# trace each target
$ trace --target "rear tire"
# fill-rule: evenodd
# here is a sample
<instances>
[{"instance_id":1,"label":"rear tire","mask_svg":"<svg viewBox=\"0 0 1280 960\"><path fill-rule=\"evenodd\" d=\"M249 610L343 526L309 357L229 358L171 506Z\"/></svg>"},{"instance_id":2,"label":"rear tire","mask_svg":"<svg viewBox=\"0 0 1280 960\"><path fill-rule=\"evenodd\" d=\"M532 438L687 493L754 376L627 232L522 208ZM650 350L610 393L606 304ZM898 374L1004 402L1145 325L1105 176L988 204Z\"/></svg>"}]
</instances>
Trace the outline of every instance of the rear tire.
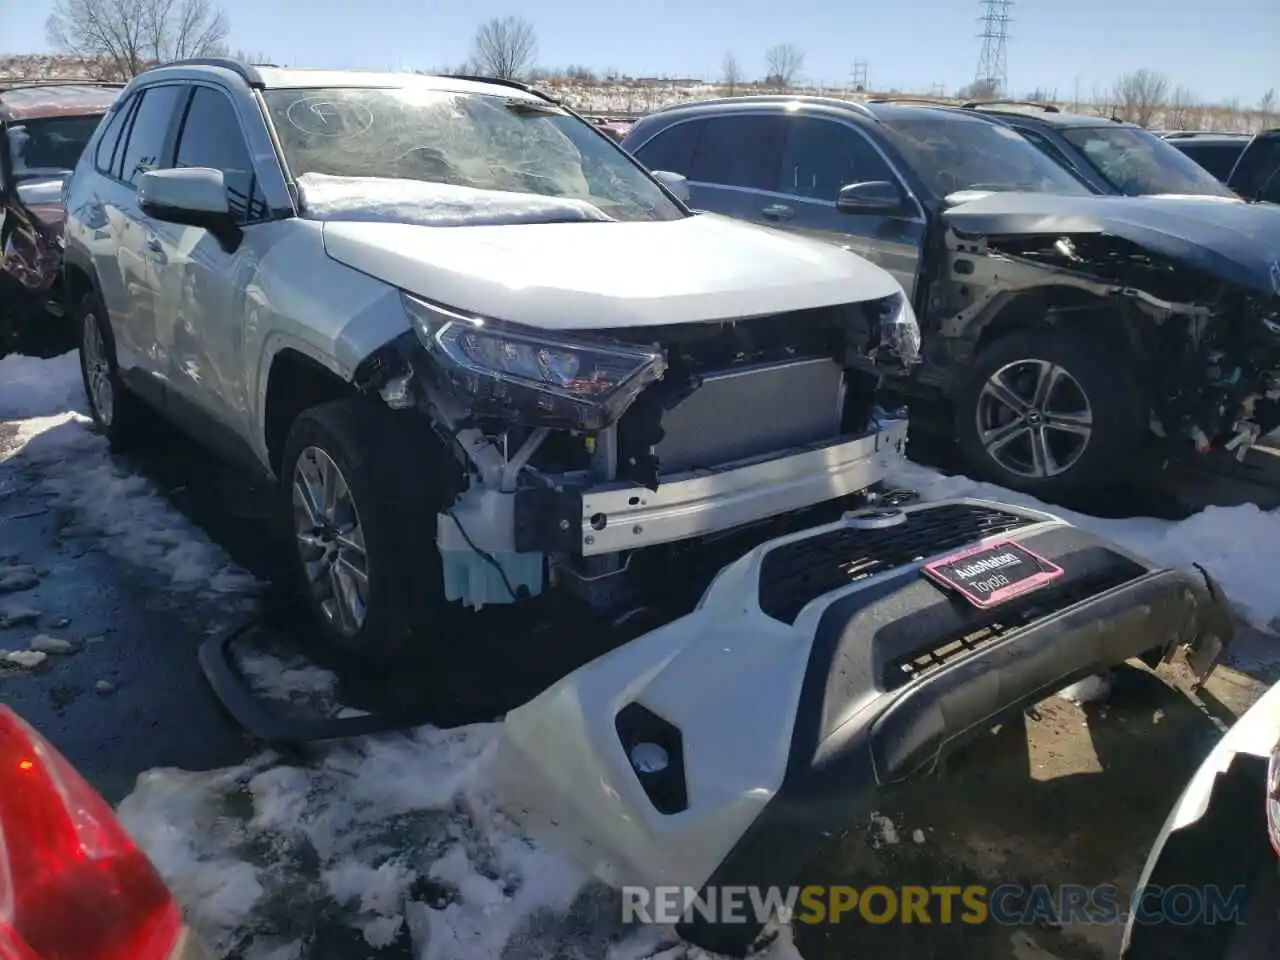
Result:
<instances>
[{"instance_id":1,"label":"rear tire","mask_svg":"<svg viewBox=\"0 0 1280 960\"><path fill-rule=\"evenodd\" d=\"M426 424L411 413L398 413L361 398L328 402L305 411L294 421L285 443L280 472L285 513L294 542L295 569L301 592L318 631L326 646L367 666L385 669L403 662L414 653L448 641L455 628L462 609L444 599L440 558L436 544L436 517L447 487L444 471L453 460Z\"/></svg>"},{"instance_id":2,"label":"rear tire","mask_svg":"<svg viewBox=\"0 0 1280 960\"><path fill-rule=\"evenodd\" d=\"M1132 368L1066 330L1020 329L1004 335L980 352L967 370L954 395L955 429L966 464L977 477L1054 502L1114 482L1143 439L1145 412Z\"/></svg>"},{"instance_id":3,"label":"rear tire","mask_svg":"<svg viewBox=\"0 0 1280 960\"><path fill-rule=\"evenodd\" d=\"M73 316L75 326L79 333L79 358L83 384L90 415L99 431L106 437L112 450L118 452L138 444L155 422L145 404L123 384L118 367L115 341L105 309L96 293L88 292L78 301Z\"/></svg>"}]
</instances>

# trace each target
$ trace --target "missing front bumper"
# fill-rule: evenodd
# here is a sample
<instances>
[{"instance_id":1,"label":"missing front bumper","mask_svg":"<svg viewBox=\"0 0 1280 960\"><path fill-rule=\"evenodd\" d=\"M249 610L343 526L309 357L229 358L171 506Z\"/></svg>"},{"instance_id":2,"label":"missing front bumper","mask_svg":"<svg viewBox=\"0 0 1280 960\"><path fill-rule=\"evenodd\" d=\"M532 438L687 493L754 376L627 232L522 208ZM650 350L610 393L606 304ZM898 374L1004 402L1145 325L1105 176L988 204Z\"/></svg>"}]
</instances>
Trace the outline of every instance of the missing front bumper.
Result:
<instances>
[{"instance_id":1,"label":"missing front bumper","mask_svg":"<svg viewBox=\"0 0 1280 960\"><path fill-rule=\"evenodd\" d=\"M873 431L833 442L802 447L790 454L709 469L694 470L663 479L656 491L628 482L604 484L581 491L529 491L516 496L516 549L528 552L566 550L580 556L594 556L698 538L855 494L881 482L886 471L886 455L904 452L908 425L906 420L884 420Z\"/></svg>"},{"instance_id":2,"label":"missing front bumper","mask_svg":"<svg viewBox=\"0 0 1280 960\"><path fill-rule=\"evenodd\" d=\"M767 542L723 569L693 612L587 664L507 717L497 759L497 784L514 818L557 840L606 882L620 886L786 886L829 838L843 834L880 790L930 771L945 752L999 720L1084 677L1138 656L1167 659L1182 649L1208 652L1198 666L1207 669L1231 640L1231 617L1214 585L1198 573L1162 569L1047 514L981 500L907 506L899 519L857 517ZM977 610L920 575L923 563L970 543L1010 537L1061 567L1065 574L1052 584L993 609ZM689 939L716 951L738 950L750 926L703 927L683 931ZM805 597L784 611L771 601L780 583ZM636 762L639 747L663 758L662 764ZM842 570L843 582L831 585L831 569Z\"/></svg>"}]
</instances>

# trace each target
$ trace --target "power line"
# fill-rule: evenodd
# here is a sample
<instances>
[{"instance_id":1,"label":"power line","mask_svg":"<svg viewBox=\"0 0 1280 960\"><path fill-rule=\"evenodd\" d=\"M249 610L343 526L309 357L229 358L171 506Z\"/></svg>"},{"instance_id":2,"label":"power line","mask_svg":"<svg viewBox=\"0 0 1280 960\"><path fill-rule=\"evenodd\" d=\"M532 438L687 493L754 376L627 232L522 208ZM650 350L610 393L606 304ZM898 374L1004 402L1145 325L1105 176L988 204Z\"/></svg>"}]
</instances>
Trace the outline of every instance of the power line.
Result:
<instances>
[{"instance_id":1,"label":"power line","mask_svg":"<svg viewBox=\"0 0 1280 960\"><path fill-rule=\"evenodd\" d=\"M975 77L975 86L984 86L992 94L1007 92L1008 79L1007 49L1011 19L1009 12L1014 0L980 0L984 12L980 18L982 47Z\"/></svg>"}]
</instances>

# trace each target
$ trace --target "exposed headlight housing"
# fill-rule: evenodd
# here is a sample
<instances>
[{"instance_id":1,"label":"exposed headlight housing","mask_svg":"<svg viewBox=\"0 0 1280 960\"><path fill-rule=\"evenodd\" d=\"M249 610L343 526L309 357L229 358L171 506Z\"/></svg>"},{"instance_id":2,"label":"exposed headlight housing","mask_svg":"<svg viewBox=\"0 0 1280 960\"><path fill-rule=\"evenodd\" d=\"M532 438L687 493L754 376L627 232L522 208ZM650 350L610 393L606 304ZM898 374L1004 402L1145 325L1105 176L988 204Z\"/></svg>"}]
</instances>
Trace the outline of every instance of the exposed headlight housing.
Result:
<instances>
[{"instance_id":1,"label":"exposed headlight housing","mask_svg":"<svg viewBox=\"0 0 1280 960\"><path fill-rule=\"evenodd\" d=\"M898 363L903 369L911 369L919 363L922 338L918 322L908 298L902 293L897 293L874 302L878 324L873 334L873 341L869 353L879 362Z\"/></svg>"},{"instance_id":2,"label":"exposed headlight housing","mask_svg":"<svg viewBox=\"0 0 1280 960\"><path fill-rule=\"evenodd\" d=\"M506 322L464 315L402 292L402 300L418 338L451 385L466 394L473 411L483 416L496 416L525 425L598 432L616 421L644 388L663 376L667 365L661 350L614 343L564 338Z\"/></svg>"}]
</instances>

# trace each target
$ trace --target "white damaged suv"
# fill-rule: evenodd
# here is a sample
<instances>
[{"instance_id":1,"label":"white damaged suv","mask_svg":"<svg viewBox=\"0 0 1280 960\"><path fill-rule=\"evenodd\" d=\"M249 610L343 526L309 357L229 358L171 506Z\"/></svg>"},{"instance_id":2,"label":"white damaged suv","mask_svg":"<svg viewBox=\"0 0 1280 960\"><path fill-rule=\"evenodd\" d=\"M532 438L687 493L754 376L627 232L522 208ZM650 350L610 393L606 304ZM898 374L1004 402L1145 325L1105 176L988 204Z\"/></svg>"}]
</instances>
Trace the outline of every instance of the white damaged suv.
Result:
<instances>
[{"instance_id":1,"label":"white damaged suv","mask_svg":"<svg viewBox=\"0 0 1280 960\"><path fill-rule=\"evenodd\" d=\"M874 404L878 376L916 363L921 343L915 317L896 279L846 250L687 209L678 176L649 173L579 116L523 85L473 79L250 67L233 61L199 59L149 70L130 82L90 143L66 188L65 281L82 331L82 370L94 419L115 447L145 433L144 404L161 412L223 456L236 457L280 483L306 593L325 639L374 663L389 663L461 621L464 608L515 602L558 587L607 608L634 602L641 567L668 574L671 552L771 518L802 518L810 508L836 505L881 481L886 451L902 450L907 422L885 417Z\"/></svg>"}]
</instances>

